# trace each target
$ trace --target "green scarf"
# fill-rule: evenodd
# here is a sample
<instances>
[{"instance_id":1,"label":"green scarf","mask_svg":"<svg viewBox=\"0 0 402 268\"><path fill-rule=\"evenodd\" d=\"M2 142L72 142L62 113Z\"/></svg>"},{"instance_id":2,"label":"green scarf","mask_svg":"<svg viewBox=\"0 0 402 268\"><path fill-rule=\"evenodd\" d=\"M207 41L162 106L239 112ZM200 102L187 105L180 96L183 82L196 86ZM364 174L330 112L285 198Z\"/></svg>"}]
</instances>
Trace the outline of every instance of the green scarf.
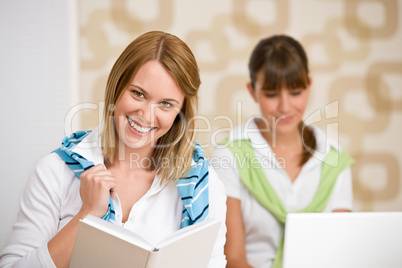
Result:
<instances>
[{"instance_id":1,"label":"green scarf","mask_svg":"<svg viewBox=\"0 0 402 268\"><path fill-rule=\"evenodd\" d=\"M283 204L267 179L263 170L260 165L255 165L255 161L251 162L255 158L254 149L251 145L250 140L236 140L228 143L228 147L234 155L236 160L239 172L240 178L243 183L253 195L260 204L276 217L279 222L285 225L287 212ZM314 197L310 204L304 209L297 212L322 212L328 201L336 182L338 175L349 166L353 164L353 160L345 151L339 152L331 147L330 151L327 155L322 165L322 169L320 181L318 188ZM272 268L282 268L283 251L284 235L283 235L273 263ZM257 168L249 168L251 163Z\"/></svg>"}]
</instances>

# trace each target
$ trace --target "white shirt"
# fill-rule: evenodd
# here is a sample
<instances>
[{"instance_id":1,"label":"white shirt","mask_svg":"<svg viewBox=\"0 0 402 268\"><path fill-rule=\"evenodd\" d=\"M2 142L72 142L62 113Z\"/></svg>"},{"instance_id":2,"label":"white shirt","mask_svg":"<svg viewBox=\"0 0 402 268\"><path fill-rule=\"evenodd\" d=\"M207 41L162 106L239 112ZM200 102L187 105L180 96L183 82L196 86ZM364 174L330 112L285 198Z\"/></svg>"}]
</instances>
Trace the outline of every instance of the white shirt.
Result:
<instances>
[{"instance_id":1,"label":"white shirt","mask_svg":"<svg viewBox=\"0 0 402 268\"><path fill-rule=\"evenodd\" d=\"M263 267L271 267L276 251L283 234L283 226L274 216L257 201L240 180L234 156L230 149L221 147L215 150L210 160L220 179L224 182L227 195L240 200L245 232L246 251L248 263L256 268ZM313 199L319 184L323 159L331 146L337 148L336 144L331 141L317 128L313 128L317 143L317 150L302 168L296 180L292 183L285 170L281 168L284 162L276 158L270 147L261 134L254 120L235 128L230 132L229 140L249 139L255 151L255 155L262 167L267 178L288 212L295 212L305 208ZM347 209L352 210L352 189L351 170L348 168L339 175L335 186L324 212L330 212L336 209Z\"/></svg>"},{"instance_id":2,"label":"white shirt","mask_svg":"<svg viewBox=\"0 0 402 268\"><path fill-rule=\"evenodd\" d=\"M43 158L39 163L29 178L21 199L20 210L9 241L0 255L0 267L55 267L47 248L47 242L55 236L80 210L82 203L79 192L80 181L71 170L57 154L53 153ZM156 176L150 188L142 198L133 205L127 220L123 225L120 200L116 194L114 201L116 216L116 223L134 232L138 233L151 243L157 242L180 228L183 205L177 189L173 183L160 185L160 178ZM226 197L224 187L211 167L209 173L209 218L220 219L222 223L212 254L208 268L225 267L226 261L223 250L226 231L225 221L226 213ZM72 149L95 164L103 163L103 159L99 141L99 131L96 129L79 144L86 146Z\"/></svg>"}]
</instances>

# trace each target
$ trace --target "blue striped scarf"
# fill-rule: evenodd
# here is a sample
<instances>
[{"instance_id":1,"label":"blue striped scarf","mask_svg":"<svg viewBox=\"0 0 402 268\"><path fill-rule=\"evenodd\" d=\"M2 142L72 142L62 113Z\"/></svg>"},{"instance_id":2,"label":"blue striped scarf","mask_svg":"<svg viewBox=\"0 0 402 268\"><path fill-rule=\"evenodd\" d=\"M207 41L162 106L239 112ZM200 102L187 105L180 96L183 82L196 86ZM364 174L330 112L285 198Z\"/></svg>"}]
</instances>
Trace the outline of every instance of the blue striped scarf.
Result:
<instances>
[{"instance_id":1,"label":"blue striped scarf","mask_svg":"<svg viewBox=\"0 0 402 268\"><path fill-rule=\"evenodd\" d=\"M194 224L194 223L203 221L208 217L209 211L209 189L208 191L209 183L208 174L209 163L207 159L205 159L205 154L202 148L198 142L196 142L194 148L193 155L193 159L195 163L191 168L189 174L185 177L183 177L177 181L176 185L183 203L183 207L181 228Z\"/></svg>"},{"instance_id":2,"label":"blue striped scarf","mask_svg":"<svg viewBox=\"0 0 402 268\"><path fill-rule=\"evenodd\" d=\"M183 205L181 228L203 221L208 218L209 212L209 179L208 177L209 163L202 148L198 142L196 142L194 148L193 155L194 165L192 165L188 175L179 179L176 184L176 186L180 195ZM64 138L62 142L62 146L54 151L69 167L76 175L79 179L83 172L94 166L94 163L84 158L80 155L72 151L91 131L78 131ZM115 222L115 215L114 204L110 195L107 213L101 218L111 222Z\"/></svg>"}]
</instances>

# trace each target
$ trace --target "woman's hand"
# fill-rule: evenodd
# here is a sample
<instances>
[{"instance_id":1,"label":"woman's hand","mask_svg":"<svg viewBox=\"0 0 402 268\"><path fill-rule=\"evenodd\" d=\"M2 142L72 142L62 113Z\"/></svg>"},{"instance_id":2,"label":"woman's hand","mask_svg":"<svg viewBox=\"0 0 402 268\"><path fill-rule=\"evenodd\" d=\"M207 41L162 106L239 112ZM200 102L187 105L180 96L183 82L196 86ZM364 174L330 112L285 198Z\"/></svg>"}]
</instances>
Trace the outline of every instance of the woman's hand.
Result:
<instances>
[{"instance_id":1,"label":"woman's hand","mask_svg":"<svg viewBox=\"0 0 402 268\"><path fill-rule=\"evenodd\" d=\"M109 195L111 195L113 199L115 194L116 181L111 172L105 168L102 164L98 164L85 172L81 174L80 181L80 195L83 203L80 212L85 215L90 214L94 216L101 217L106 214L109 202Z\"/></svg>"}]
</instances>

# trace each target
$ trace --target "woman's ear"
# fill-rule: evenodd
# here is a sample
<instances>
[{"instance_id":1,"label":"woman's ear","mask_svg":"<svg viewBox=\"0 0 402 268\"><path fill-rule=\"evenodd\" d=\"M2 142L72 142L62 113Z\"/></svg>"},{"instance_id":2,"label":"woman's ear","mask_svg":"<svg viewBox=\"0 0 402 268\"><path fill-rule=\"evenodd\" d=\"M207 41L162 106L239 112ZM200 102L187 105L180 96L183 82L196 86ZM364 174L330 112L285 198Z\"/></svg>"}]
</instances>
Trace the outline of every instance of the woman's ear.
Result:
<instances>
[{"instance_id":1,"label":"woman's ear","mask_svg":"<svg viewBox=\"0 0 402 268\"><path fill-rule=\"evenodd\" d=\"M247 84L247 88L252 98L253 98L256 103L257 101L255 91L251 83L252 82L248 82Z\"/></svg>"}]
</instances>

